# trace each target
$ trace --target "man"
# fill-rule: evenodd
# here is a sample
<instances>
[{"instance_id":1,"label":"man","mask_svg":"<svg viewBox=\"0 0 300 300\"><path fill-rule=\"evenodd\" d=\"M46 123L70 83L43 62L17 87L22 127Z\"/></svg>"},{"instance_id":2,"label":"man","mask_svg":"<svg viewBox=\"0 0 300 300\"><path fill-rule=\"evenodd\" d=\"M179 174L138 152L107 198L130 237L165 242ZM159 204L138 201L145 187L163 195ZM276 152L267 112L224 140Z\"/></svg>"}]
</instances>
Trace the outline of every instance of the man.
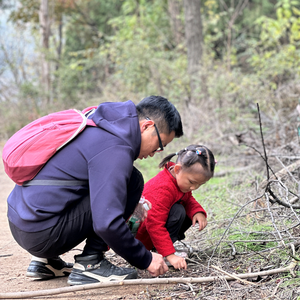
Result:
<instances>
[{"instance_id":1,"label":"man","mask_svg":"<svg viewBox=\"0 0 300 300\"><path fill-rule=\"evenodd\" d=\"M141 159L154 156L156 152L161 150L176 137L183 135L180 115L174 106L165 98L158 96L145 97L137 106L132 101L100 104L91 117L98 127L88 127L71 142L54 155L32 181L33 185L25 186L16 185L8 199L8 215L11 231L16 241L33 256L26 275L38 279L49 279L70 274L68 283L72 285L85 284L111 280L136 279L138 274L134 268L122 268L115 266L105 259L104 252L111 248L132 265L140 269L147 269L152 276L164 274L168 269L161 255L147 251L142 243L135 239L125 223L134 210L141 196L144 184L142 175L133 165L135 159ZM75 265L66 263L58 257L85 240L83 252L79 255L75 255ZM37 180L44 180L45 185L36 185Z\"/></svg>"}]
</instances>

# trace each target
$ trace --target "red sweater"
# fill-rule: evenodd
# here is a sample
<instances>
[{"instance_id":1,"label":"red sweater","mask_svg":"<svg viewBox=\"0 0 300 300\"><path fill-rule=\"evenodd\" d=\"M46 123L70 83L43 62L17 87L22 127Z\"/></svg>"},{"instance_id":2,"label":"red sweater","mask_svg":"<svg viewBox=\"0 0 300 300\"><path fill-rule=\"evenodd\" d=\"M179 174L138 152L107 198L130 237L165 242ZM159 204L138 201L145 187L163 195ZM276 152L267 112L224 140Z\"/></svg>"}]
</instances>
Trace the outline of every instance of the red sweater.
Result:
<instances>
[{"instance_id":1,"label":"red sweater","mask_svg":"<svg viewBox=\"0 0 300 300\"><path fill-rule=\"evenodd\" d=\"M171 207L180 200L186 211L187 216L191 219L195 214L199 212L203 213L207 216L205 211L200 204L196 201L191 192L185 193L181 192L175 179L168 170L169 167L176 164L171 162L166 165L164 169L146 183L144 188L143 195L146 199L150 201L152 205L152 209L148 211L148 215L144 222L141 224L136 236L136 238L142 242L148 250L152 250L153 246L155 247L158 252L164 257L176 252L169 234L165 226Z\"/></svg>"}]
</instances>

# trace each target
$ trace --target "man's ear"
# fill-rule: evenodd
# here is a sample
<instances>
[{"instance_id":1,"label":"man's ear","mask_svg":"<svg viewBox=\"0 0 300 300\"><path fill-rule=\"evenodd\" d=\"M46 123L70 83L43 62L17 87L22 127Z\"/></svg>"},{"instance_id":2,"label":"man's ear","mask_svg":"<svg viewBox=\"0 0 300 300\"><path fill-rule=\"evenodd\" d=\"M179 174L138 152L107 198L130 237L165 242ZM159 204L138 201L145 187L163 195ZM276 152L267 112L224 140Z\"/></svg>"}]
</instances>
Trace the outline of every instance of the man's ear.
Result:
<instances>
[{"instance_id":1,"label":"man's ear","mask_svg":"<svg viewBox=\"0 0 300 300\"><path fill-rule=\"evenodd\" d=\"M181 171L182 167L180 164L176 164L174 167L174 171L176 175L177 174Z\"/></svg>"},{"instance_id":2,"label":"man's ear","mask_svg":"<svg viewBox=\"0 0 300 300\"><path fill-rule=\"evenodd\" d=\"M138 123L140 123L140 127L141 133L142 133L150 127L153 126L154 122L155 121L149 120L143 119L145 120L142 120Z\"/></svg>"}]
</instances>

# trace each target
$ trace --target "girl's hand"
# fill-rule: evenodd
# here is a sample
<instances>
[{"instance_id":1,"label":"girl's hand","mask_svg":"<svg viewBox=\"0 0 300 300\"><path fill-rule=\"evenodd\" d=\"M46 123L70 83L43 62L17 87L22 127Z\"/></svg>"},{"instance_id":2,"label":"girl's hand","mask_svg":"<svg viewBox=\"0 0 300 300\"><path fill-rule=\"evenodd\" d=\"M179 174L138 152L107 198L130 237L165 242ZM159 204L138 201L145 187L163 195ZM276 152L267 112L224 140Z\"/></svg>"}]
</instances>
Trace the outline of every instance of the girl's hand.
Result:
<instances>
[{"instance_id":1,"label":"girl's hand","mask_svg":"<svg viewBox=\"0 0 300 300\"><path fill-rule=\"evenodd\" d=\"M166 259L172 264L175 269L187 269L187 265L185 259L185 258L178 256L174 254L172 254L167 256L166 255Z\"/></svg>"},{"instance_id":2,"label":"girl's hand","mask_svg":"<svg viewBox=\"0 0 300 300\"><path fill-rule=\"evenodd\" d=\"M199 231L203 230L207 225L207 220L204 214L199 212L197 213L193 216L192 222L192 226L196 226L195 225L197 221L199 225Z\"/></svg>"}]
</instances>

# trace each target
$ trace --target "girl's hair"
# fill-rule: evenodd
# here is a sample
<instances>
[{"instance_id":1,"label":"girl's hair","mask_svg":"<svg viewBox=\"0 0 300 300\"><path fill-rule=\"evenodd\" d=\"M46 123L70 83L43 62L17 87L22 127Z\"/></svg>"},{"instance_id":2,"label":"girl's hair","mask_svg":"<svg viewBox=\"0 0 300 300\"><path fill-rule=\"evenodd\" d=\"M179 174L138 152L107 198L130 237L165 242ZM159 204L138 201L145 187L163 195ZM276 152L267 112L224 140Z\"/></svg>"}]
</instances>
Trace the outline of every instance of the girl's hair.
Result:
<instances>
[{"instance_id":1,"label":"girl's hair","mask_svg":"<svg viewBox=\"0 0 300 300\"><path fill-rule=\"evenodd\" d=\"M175 155L179 155L176 161L176 163L180 163L183 167L183 168L187 168L191 166L196 163L200 163L204 170L210 172L208 173L212 176L209 177L213 177L214 170L216 162L213 153L206 147L202 145L190 145L184 149L180 150L179 152L170 154L163 159L159 164L159 168L163 168Z\"/></svg>"}]
</instances>

